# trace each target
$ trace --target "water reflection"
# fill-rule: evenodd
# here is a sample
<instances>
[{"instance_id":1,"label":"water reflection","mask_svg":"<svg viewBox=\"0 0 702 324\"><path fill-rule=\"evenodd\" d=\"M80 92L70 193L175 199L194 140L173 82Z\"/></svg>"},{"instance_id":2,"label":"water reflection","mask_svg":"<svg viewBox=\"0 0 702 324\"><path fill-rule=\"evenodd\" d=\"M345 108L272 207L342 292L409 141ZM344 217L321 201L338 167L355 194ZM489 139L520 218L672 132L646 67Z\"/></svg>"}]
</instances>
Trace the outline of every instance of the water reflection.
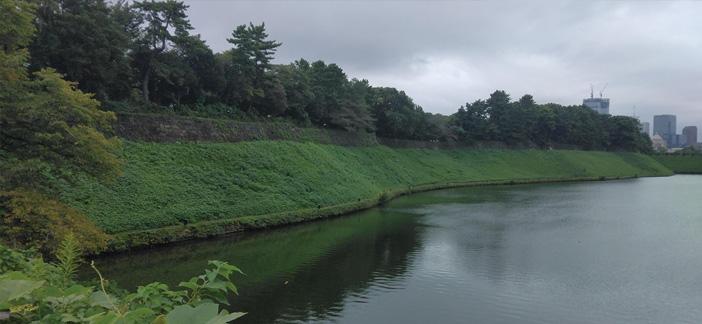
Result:
<instances>
[{"instance_id":1,"label":"water reflection","mask_svg":"<svg viewBox=\"0 0 702 324\"><path fill-rule=\"evenodd\" d=\"M375 289L390 290L402 287L399 283L408 270L413 254L418 248L421 227L415 214L389 212L378 208L361 214L271 231L177 244L177 245L110 256L96 261L106 278L115 278L121 286L130 288L157 280L174 287L181 281L203 273L208 260L217 259L239 266L248 276L236 276L234 280L239 289L240 296L230 296L231 311L246 311L250 314L237 321L239 323L303 322L336 317L344 307L344 300L350 296L361 296L361 301Z\"/></svg>"}]
</instances>

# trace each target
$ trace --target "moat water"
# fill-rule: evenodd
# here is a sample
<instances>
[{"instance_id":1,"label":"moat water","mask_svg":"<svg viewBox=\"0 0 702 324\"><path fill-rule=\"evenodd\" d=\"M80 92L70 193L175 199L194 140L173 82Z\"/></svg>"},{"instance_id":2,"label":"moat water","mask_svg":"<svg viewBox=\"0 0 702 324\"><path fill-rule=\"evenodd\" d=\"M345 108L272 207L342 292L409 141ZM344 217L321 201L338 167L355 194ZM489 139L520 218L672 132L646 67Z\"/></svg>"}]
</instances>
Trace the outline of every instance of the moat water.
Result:
<instances>
[{"instance_id":1,"label":"moat water","mask_svg":"<svg viewBox=\"0 0 702 324\"><path fill-rule=\"evenodd\" d=\"M249 312L236 323L702 323L702 176L677 175L670 177L594 182L460 188L421 193L395 199L380 207L338 218L267 231L229 236L107 256L95 260L104 276L129 289L155 281L163 282L174 288L182 281L203 273L208 260L223 260L240 267L246 274L232 276L240 295L230 294L231 310Z\"/></svg>"}]
</instances>

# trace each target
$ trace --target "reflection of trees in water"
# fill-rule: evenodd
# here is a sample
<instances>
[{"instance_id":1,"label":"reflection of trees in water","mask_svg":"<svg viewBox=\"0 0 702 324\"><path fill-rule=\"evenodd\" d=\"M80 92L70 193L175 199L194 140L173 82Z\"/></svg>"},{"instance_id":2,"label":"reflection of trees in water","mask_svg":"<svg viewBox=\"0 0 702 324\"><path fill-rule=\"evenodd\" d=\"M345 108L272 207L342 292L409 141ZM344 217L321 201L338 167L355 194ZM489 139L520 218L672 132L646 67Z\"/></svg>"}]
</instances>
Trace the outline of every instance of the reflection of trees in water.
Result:
<instances>
[{"instance_id":1,"label":"reflection of trees in water","mask_svg":"<svg viewBox=\"0 0 702 324\"><path fill-rule=\"evenodd\" d=\"M364 227L364 231L329 250L313 263L301 265L291 277L289 284L285 285L282 277L278 282L270 282L255 288L266 294L258 294L252 299L244 298L247 302L238 305L238 309L245 309L250 314L241 319L241 323L270 323L278 320L283 322L296 321L306 322L338 316L343 310L347 297L365 294L372 286L382 286L384 290L397 287L403 276L407 274L413 253L419 249L419 229L413 216L394 213L390 215L380 212L373 227Z\"/></svg>"},{"instance_id":2,"label":"reflection of trees in water","mask_svg":"<svg viewBox=\"0 0 702 324\"><path fill-rule=\"evenodd\" d=\"M233 275L233 280L239 289L240 296L230 295L231 311L244 311L250 313L236 322L268 323L284 317L291 321L296 320L305 321L332 316L343 310L345 297L355 294L360 294L376 284L391 287L406 273L412 253L419 248L418 231L420 231L415 215L395 213L374 209L364 213L270 231L224 237L200 241L186 242L174 245L113 255L97 260L98 264L105 277L117 282L123 287L134 291L133 286L156 281L164 282L174 289L179 282L203 273L208 260L218 259L240 267L248 276Z\"/></svg>"}]
</instances>

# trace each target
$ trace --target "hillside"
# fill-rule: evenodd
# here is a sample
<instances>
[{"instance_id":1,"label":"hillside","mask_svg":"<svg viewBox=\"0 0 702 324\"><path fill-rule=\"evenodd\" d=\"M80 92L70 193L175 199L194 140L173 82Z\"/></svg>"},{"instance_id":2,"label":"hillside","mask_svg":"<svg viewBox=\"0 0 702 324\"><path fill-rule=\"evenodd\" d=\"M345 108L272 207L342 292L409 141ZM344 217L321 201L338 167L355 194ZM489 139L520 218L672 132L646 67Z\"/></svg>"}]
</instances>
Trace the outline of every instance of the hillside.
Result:
<instances>
[{"instance_id":1,"label":"hillside","mask_svg":"<svg viewBox=\"0 0 702 324\"><path fill-rule=\"evenodd\" d=\"M702 156L698 155L655 155L651 157L653 159L676 173L685 174L702 174Z\"/></svg>"},{"instance_id":2,"label":"hillside","mask_svg":"<svg viewBox=\"0 0 702 324\"><path fill-rule=\"evenodd\" d=\"M472 184L575 180L592 180L610 178L671 175L670 171L650 158L641 154L570 151L490 150L436 150L392 149L384 146L364 147L350 147L281 141L261 141L255 142L193 144L126 142L123 154L126 163L123 176L114 184L104 184L84 179L75 184L63 184L62 200L86 214L108 233L118 234L113 244L114 248L151 244L231 232L253 227L258 228L338 214L369 207L393 196L413 191Z\"/></svg>"}]
</instances>

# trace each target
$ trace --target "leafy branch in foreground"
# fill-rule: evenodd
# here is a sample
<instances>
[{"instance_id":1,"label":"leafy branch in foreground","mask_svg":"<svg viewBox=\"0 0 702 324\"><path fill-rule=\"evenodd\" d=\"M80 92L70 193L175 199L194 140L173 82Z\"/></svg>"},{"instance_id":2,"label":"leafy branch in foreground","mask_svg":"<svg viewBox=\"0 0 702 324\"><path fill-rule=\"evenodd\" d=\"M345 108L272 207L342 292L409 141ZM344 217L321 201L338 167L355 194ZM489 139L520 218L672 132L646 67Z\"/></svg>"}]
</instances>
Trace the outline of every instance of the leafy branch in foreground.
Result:
<instances>
[{"instance_id":1,"label":"leafy branch in foreground","mask_svg":"<svg viewBox=\"0 0 702 324\"><path fill-rule=\"evenodd\" d=\"M219 310L219 303L229 304L226 298L227 291L237 292L229 277L233 272L244 273L236 267L221 261L210 261L209 265L214 265L214 269L209 269L202 275L180 284L188 290L172 291L167 285L157 282L137 288L137 292L122 298L109 293L108 281L104 279L96 267L92 264L100 279L100 288L87 287L75 282L71 278L77 268L75 243L71 243L66 239L58 253L58 263L48 264L1 245L0 251L0 317L10 317L10 323L46 322L53 323L168 323L172 324L227 323L246 314L244 313L229 313L225 310Z\"/></svg>"}]
</instances>

